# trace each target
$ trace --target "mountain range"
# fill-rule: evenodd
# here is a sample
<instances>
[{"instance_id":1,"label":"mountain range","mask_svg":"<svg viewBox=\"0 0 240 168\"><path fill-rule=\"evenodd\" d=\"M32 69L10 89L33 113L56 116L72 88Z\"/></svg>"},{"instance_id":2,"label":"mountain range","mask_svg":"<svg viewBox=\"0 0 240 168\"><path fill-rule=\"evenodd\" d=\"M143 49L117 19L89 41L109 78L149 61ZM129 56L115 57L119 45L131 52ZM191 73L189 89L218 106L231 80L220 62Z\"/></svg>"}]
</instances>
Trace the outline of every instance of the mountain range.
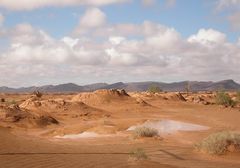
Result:
<instances>
[{"instance_id":1,"label":"mountain range","mask_svg":"<svg viewBox=\"0 0 240 168\"><path fill-rule=\"evenodd\" d=\"M160 88L164 91L185 91L187 86L189 86L190 90L193 91L206 91L227 90L229 91L234 90L240 90L240 84L230 79L231 80L226 80L215 82L209 81L205 82L199 81L186 81L169 83L159 82L154 82L150 81L146 82L138 82L126 83L120 82L112 84L102 83L96 83L88 85L85 85L81 86L73 83L69 83L57 85L47 85L38 87L34 86L30 87L12 88L4 86L0 88L0 92L3 93L30 93L37 90L43 92L67 93L72 92L79 92L94 91L100 89L124 89L127 91L146 91L148 90L150 86L156 86Z\"/></svg>"}]
</instances>

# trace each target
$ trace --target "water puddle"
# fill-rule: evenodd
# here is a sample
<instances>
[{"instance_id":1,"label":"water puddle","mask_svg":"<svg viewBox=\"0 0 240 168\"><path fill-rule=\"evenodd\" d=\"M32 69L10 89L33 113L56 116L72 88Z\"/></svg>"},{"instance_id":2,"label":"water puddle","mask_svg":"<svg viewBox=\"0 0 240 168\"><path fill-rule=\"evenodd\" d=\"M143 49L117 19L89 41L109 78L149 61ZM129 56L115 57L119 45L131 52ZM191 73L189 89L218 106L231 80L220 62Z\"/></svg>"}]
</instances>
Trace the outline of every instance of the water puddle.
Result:
<instances>
[{"instance_id":1,"label":"water puddle","mask_svg":"<svg viewBox=\"0 0 240 168\"><path fill-rule=\"evenodd\" d=\"M161 135L164 134L170 134L175 133L178 131L200 131L207 130L210 128L205 126L194 124L182 122L171 120L161 120L159 121L146 121L145 123L133 126L132 126L126 130L128 131L132 131L136 129L138 127L147 127L157 129L159 134ZM72 139L95 138L114 137L119 136L123 136L125 135L121 133L111 134L100 134L93 132L82 132L84 133L76 134L69 134L62 136L56 136L53 138L62 139Z\"/></svg>"},{"instance_id":2,"label":"water puddle","mask_svg":"<svg viewBox=\"0 0 240 168\"><path fill-rule=\"evenodd\" d=\"M98 134L94 132L82 132L84 133L76 134L70 134L62 136L55 136L55 138L62 139L72 139L87 138L94 138L105 137L109 137L112 135L104 134Z\"/></svg>"},{"instance_id":3,"label":"water puddle","mask_svg":"<svg viewBox=\"0 0 240 168\"><path fill-rule=\"evenodd\" d=\"M148 121L142 124L134 126L132 126L126 130L131 131L137 128L138 127L147 127L151 128L156 129L158 130L159 134L168 134L175 133L179 131L199 131L208 130L209 128L210 127L194 124L188 123L171 120L162 120L158 121Z\"/></svg>"}]
</instances>

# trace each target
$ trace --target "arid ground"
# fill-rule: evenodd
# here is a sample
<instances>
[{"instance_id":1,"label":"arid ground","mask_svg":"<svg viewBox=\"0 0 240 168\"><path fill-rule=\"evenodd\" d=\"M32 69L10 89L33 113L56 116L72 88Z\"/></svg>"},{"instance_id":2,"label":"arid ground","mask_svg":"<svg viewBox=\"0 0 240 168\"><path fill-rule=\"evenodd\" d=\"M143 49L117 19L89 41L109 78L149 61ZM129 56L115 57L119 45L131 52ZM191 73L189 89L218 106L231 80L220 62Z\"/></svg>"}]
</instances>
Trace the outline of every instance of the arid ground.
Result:
<instances>
[{"instance_id":1,"label":"arid ground","mask_svg":"<svg viewBox=\"0 0 240 168\"><path fill-rule=\"evenodd\" d=\"M2 101L0 105L0 168L69 168L95 167L99 168L118 167L149 167L184 168L238 168L240 164L240 154L237 152L228 153L224 155L216 156L197 151L194 146L209 135L216 132L223 131L233 131L240 132L240 110L239 105L233 108L214 104L215 96L215 92L181 93L156 93L154 94L145 92L137 93L127 93L122 90L98 90L98 91L86 93L62 94L45 94L41 97L34 96L30 94L1 94ZM209 129L200 130L164 132L160 133L158 137L142 138L137 138L133 136L133 132L128 130L130 127L152 121L152 122L163 121L175 121L203 126ZM130 156L131 151L141 148L149 158L142 160L133 160ZM173 129L171 125L167 125L166 129L170 128ZM230 93L231 97L235 97L234 93Z\"/></svg>"}]
</instances>

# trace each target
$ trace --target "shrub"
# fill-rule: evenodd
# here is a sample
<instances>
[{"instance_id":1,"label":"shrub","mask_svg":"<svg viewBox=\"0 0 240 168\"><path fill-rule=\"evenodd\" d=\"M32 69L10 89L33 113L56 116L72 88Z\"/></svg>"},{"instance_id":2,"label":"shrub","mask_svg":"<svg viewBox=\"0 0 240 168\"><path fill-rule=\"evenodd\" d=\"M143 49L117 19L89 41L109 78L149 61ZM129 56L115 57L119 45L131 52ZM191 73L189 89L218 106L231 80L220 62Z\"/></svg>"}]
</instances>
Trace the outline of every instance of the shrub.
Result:
<instances>
[{"instance_id":1,"label":"shrub","mask_svg":"<svg viewBox=\"0 0 240 168\"><path fill-rule=\"evenodd\" d=\"M153 93L163 92L161 91L163 90L159 89L161 88L156 85L152 85L148 88L148 92Z\"/></svg>"},{"instance_id":2,"label":"shrub","mask_svg":"<svg viewBox=\"0 0 240 168\"><path fill-rule=\"evenodd\" d=\"M226 93L222 91L221 92L217 92L216 97L216 102L217 104L226 106L226 107L230 106L232 107L236 105L236 102L232 100L230 96Z\"/></svg>"},{"instance_id":3,"label":"shrub","mask_svg":"<svg viewBox=\"0 0 240 168\"><path fill-rule=\"evenodd\" d=\"M148 157L143 149L139 148L137 149L136 149L130 152L130 158L131 158L138 161L139 160L144 160L148 158Z\"/></svg>"},{"instance_id":4,"label":"shrub","mask_svg":"<svg viewBox=\"0 0 240 168\"><path fill-rule=\"evenodd\" d=\"M226 153L227 152L240 149L240 134L231 132L218 132L220 133L215 133L209 136L203 140L203 141L196 145L197 150L205 152L211 154L221 155Z\"/></svg>"},{"instance_id":5,"label":"shrub","mask_svg":"<svg viewBox=\"0 0 240 168\"><path fill-rule=\"evenodd\" d=\"M4 103L5 101L5 99L3 98L1 98L0 102Z\"/></svg>"},{"instance_id":6,"label":"shrub","mask_svg":"<svg viewBox=\"0 0 240 168\"><path fill-rule=\"evenodd\" d=\"M158 131L155 129L147 127L137 127L134 131L134 132L135 137L153 137L158 135Z\"/></svg>"}]
</instances>

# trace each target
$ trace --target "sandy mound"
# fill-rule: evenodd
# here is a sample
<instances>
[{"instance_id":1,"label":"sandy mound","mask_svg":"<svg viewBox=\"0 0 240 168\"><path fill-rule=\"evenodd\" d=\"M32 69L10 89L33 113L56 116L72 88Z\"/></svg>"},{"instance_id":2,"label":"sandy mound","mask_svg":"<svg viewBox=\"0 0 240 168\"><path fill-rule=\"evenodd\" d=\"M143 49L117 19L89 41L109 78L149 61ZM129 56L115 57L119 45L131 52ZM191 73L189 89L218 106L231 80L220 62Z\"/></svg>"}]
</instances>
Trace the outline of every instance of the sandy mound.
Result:
<instances>
[{"instance_id":1,"label":"sandy mound","mask_svg":"<svg viewBox=\"0 0 240 168\"><path fill-rule=\"evenodd\" d=\"M44 100L36 98L30 98L22 103L20 106L21 108L33 111L37 113L42 112L53 113L59 116L65 116L65 117L69 116L72 118L84 117L97 116L95 117L107 116L106 112L102 110L92 107L89 106L82 102L64 101L66 100L60 99L52 99Z\"/></svg>"},{"instance_id":2,"label":"sandy mound","mask_svg":"<svg viewBox=\"0 0 240 168\"><path fill-rule=\"evenodd\" d=\"M142 99L143 98L137 97L136 100L137 104L139 104L143 106L151 106L151 105Z\"/></svg>"},{"instance_id":3,"label":"sandy mound","mask_svg":"<svg viewBox=\"0 0 240 168\"><path fill-rule=\"evenodd\" d=\"M197 93L189 94L185 95L186 100L189 102L191 102L197 104L209 105L210 104L215 104L215 101L216 95L211 92L210 93L206 92L201 92L203 93Z\"/></svg>"},{"instance_id":4,"label":"sandy mound","mask_svg":"<svg viewBox=\"0 0 240 168\"><path fill-rule=\"evenodd\" d=\"M98 90L94 92L90 93L81 93L73 97L72 101L75 102L79 102L79 101L83 102L87 104L94 105L106 103L109 103L113 101L124 100L125 100L131 97L123 90L112 89L110 90Z\"/></svg>"},{"instance_id":5,"label":"sandy mound","mask_svg":"<svg viewBox=\"0 0 240 168\"><path fill-rule=\"evenodd\" d=\"M201 96L189 96L185 99L187 99L187 101L199 104L207 105L212 104L210 102L203 97Z\"/></svg>"},{"instance_id":6,"label":"sandy mound","mask_svg":"<svg viewBox=\"0 0 240 168\"><path fill-rule=\"evenodd\" d=\"M141 99L145 101L156 99L161 100L167 100L166 96L165 98L165 93L157 93L141 92L134 92L130 93L130 96L134 98L136 98L137 101L138 101L137 99Z\"/></svg>"},{"instance_id":7,"label":"sandy mound","mask_svg":"<svg viewBox=\"0 0 240 168\"><path fill-rule=\"evenodd\" d=\"M28 99L21 104L20 103L20 108L29 109L29 110L38 108L43 107L49 109L58 109L65 105L67 103L62 99L55 99L43 100L39 98L35 97L31 97L33 98Z\"/></svg>"},{"instance_id":8,"label":"sandy mound","mask_svg":"<svg viewBox=\"0 0 240 168\"><path fill-rule=\"evenodd\" d=\"M178 93L172 92L161 92L157 93L141 92L136 92L134 93L135 92L131 93L131 96L136 98L140 98L144 100L149 100L156 99L165 100L182 101L186 101L185 97L179 92Z\"/></svg>"},{"instance_id":9,"label":"sandy mound","mask_svg":"<svg viewBox=\"0 0 240 168\"><path fill-rule=\"evenodd\" d=\"M53 124L58 124L58 121L54 118L48 115L44 114L40 115L41 114L35 114L26 110L21 109L18 105L6 106L2 105L1 107L0 105L0 120L1 122L10 123L14 123L20 126L32 127L34 126L41 127Z\"/></svg>"},{"instance_id":10,"label":"sandy mound","mask_svg":"<svg viewBox=\"0 0 240 168\"><path fill-rule=\"evenodd\" d=\"M167 93L165 94L165 98L166 100L181 101L186 101L186 100L180 92L178 93Z\"/></svg>"}]
</instances>

